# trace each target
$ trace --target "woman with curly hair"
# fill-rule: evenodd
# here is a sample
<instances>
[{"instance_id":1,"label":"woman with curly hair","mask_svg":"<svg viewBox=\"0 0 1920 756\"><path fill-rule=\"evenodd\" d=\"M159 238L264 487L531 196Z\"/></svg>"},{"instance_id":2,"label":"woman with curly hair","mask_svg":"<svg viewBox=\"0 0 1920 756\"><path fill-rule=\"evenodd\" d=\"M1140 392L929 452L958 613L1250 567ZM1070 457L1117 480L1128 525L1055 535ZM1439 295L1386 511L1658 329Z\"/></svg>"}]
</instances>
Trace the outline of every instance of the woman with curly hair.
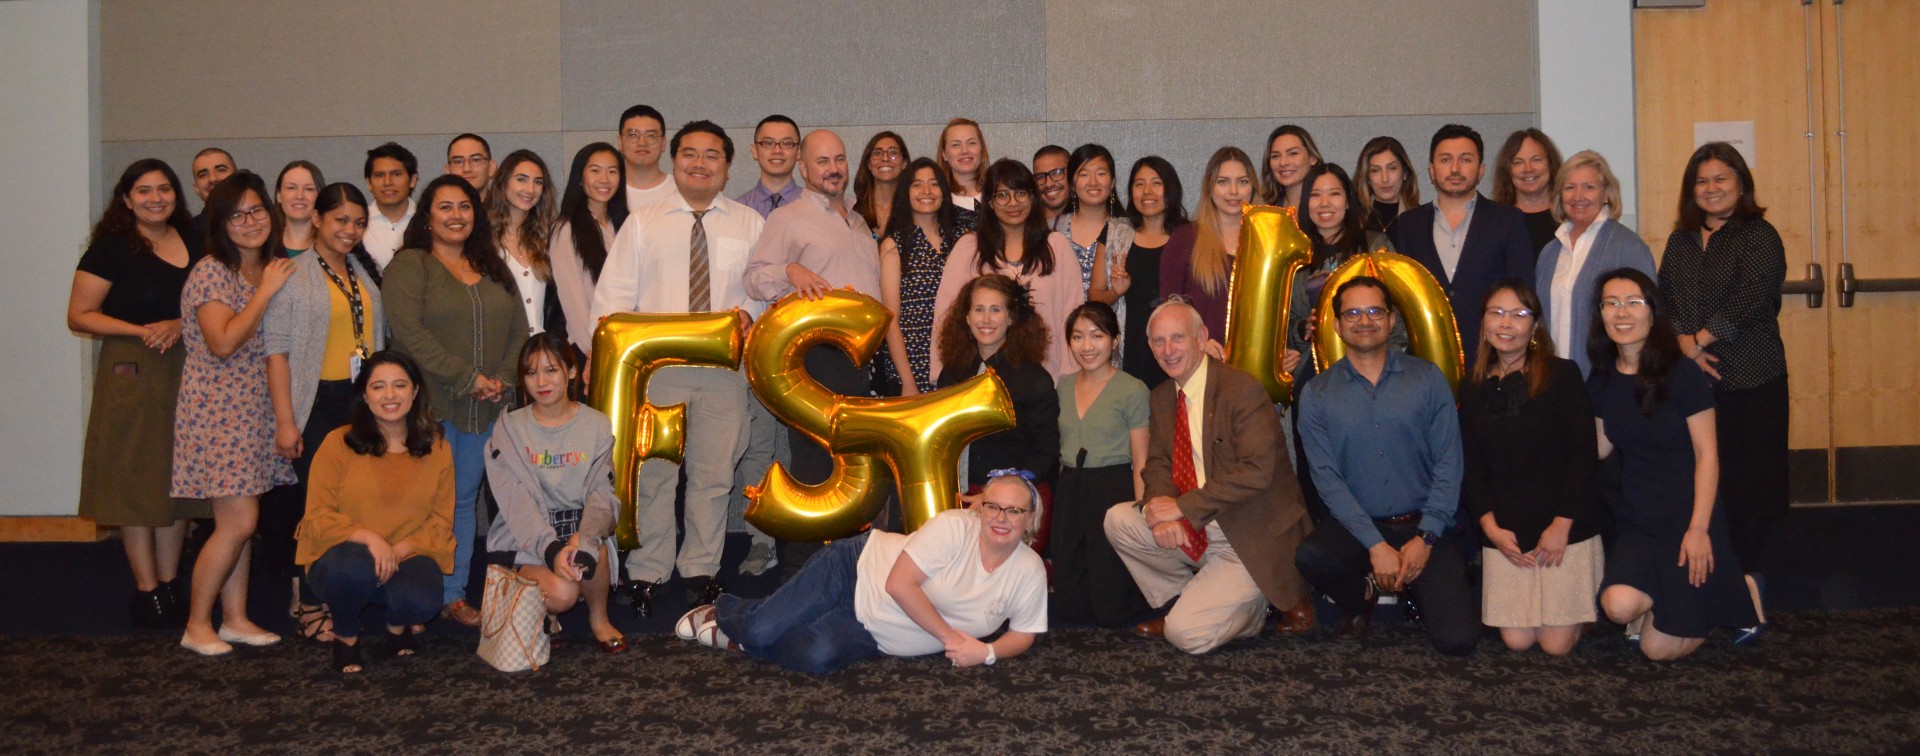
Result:
<instances>
[{"instance_id":1,"label":"woman with curly hair","mask_svg":"<svg viewBox=\"0 0 1920 756\"><path fill-rule=\"evenodd\" d=\"M1018 468L1039 471L1039 485L1050 486L1059 450L1058 400L1054 382L1041 363L1051 339L1047 325L1034 309L1030 291L1009 277L987 273L963 285L955 305L944 314L937 345L944 364L936 380L937 389L957 385L991 367L1005 385L1014 405L1017 426L973 441L961 459L961 483L970 491L961 497L968 506L980 500L976 490L985 484L988 470Z\"/></svg>"}]
</instances>

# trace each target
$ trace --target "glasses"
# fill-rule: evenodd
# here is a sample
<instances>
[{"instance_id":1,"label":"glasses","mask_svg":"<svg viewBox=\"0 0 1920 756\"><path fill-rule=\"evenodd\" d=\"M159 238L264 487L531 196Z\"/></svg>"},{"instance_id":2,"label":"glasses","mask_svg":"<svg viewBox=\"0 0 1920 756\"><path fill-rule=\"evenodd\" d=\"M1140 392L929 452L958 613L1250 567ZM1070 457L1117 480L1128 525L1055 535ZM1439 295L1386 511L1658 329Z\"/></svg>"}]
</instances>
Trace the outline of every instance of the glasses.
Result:
<instances>
[{"instance_id":1,"label":"glasses","mask_svg":"<svg viewBox=\"0 0 1920 756\"><path fill-rule=\"evenodd\" d=\"M1600 301L1600 307L1603 312L1621 310L1638 311L1648 308L1648 301L1643 298L1631 298L1624 300L1610 298Z\"/></svg>"},{"instance_id":2,"label":"glasses","mask_svg":"<svg viewBox=\"0 0 1920 756\"><path fill-rule=\"evenodd\" d=\"M889 161L898 160L903 156L901 150L897 147L874 148L869 154L872 159L883 160Z\"/></svg>"},{"instance_id":3,"label":"glasses","mask_svg":"<svg viewBox=\"0 0 1920 756\"><path fill-rule=\"evenodd\" d=\"M1358 322L1363 316L1370 321L1382 320L1389 312L1388 308L1375 306L1363 308L1352 308L1340 311L1339 314L1342 320L1349 323Z\"/></svg>"},{"instance_id":4,"label":"glasses","mask_svg":"<svg viewBox=\"0 0 1920 756\"><path fill-rule=\"evenodd\" d=\"M449 158L449 165L459 168L464 168L470 163L474 165L480 165L489 161L489 158L481 155L476 155L469 157L455 156Z\"/></svg>"},{"instance_id":5,"label":"glasses","mask_svg":"<svg viewBox=\"0 0 1920 756\"><path fill-rule=\"evenodd\" d=\"M1042 172L1034 173L1036 182L1044 181L1055 182L1064 181L1066 176L1066 167L1061 167Z\"/></svg>"},{"instance_id":6,"label":"glasses","mask_svg":"<svg viewBox=\"0 0 1920 756\"><path fill-rule=\"evenodd\" d=\"M1031 192L1024 190L1002 190L994 192L991 196L993 204L1005 206L1029 203L1032 196Z\"/></svg>"},{"instance_id":7,"label":"glasses","mask_svg":"<svg viewBox=\"0 0 1920 756\"><path fill-rule=\"evenodd\" d=\"M661 142L664 136L662 132L653 130L645 131L635 129L624 131L622 135L625 139L637 141L642 144L657 144Z\"/></svg>"},{"instance_id":8,"label":"glasses","mask_svg":"<svg viewBox=\"0 0 1920 756\"><path fill-rule=\"evenodd\" d=\"M228 222L233 225L243 225L251 221L266 221L270 216L270 210L264 206L256 206L250 209L236 211L230 214Z\"/></svg>"},{"instance_id":9,"label":"glasses","mask_svg":"<svg viewBox=\"0 0 1920 756\"><path fill-rule=\"evenodd\" d=\"M1011 519L1022 517L1033 510L1021 507L1005 507L992 503L982 503L981 507L986 513Z\"/></svg>"},{"instance_id":10,"label":"glasses","mask_svg":"<svg viewBox=\"0 0 1920 756\"><path fill-rule=\"evenodd\" d=\"M1499 307L1490 307L1485 310L1487 316L1502 320L1510 318L1515 319L1532 319L1536 314L1531 309L1523 308L1508 309Z\"/></svg>"},{"instance_id":11,"label":"glasses","mask_svg":"<svg viewBox=\"0 0 1920 756\"><path fill-rule=\"evenodd\" d=\"M768 138L759 140L754 143L763 150L770 150L779 149L785 151L791 151L797 148L799 141L792 139L786 139L778 140Z\"/></svg>"}]
</instances>

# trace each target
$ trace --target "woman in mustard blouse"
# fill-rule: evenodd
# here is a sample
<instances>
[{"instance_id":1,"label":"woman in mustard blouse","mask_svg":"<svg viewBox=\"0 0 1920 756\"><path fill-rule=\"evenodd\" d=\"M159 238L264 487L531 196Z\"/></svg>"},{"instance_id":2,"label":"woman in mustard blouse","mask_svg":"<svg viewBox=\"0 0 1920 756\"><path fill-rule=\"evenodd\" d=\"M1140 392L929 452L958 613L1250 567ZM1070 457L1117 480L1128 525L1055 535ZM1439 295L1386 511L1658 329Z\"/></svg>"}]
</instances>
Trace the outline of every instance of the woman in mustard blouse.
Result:
<instances>
[{"instance_id":1,"label":"woman in mustard blouse","mask_svg":"<svg viewBox=\"0 0 1920 756\"><path fill-rule=\"evenodd\" d=\"M329 433L314 456L307 487L307 510L297 532L297 563L307 568L307 580L334 616L333 669L347 674L365 669L360 644L362 611L370 604L384 604L390 656L408 656L416 652L411 626L429 621L440 607L442 576L452 572L454 545L452 529L455 488L451 450L428 410L428 396L420 367L404 353L385 349L372 355L357 378L349 424Z\"/></svg>"}]
</instances>

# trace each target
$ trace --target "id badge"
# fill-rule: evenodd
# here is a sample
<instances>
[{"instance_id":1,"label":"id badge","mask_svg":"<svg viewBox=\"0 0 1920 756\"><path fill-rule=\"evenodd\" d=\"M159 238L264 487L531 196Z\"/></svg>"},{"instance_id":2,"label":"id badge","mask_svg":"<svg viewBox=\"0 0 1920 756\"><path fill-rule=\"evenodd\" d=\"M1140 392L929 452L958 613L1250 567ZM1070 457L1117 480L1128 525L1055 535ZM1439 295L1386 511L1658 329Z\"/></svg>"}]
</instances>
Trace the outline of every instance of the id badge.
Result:
<instances>
[{"instance_id":1,"label":"id badge","mask_svg":"<svg viewBox=\"0 0 1920 756\"><path fill-rule=\"evenodd\" d=\"M363 350L356 349L350 356L349 364L350 374L349 380L357 380L361 372L364 361Z\"/></svg>"}]
</instances>

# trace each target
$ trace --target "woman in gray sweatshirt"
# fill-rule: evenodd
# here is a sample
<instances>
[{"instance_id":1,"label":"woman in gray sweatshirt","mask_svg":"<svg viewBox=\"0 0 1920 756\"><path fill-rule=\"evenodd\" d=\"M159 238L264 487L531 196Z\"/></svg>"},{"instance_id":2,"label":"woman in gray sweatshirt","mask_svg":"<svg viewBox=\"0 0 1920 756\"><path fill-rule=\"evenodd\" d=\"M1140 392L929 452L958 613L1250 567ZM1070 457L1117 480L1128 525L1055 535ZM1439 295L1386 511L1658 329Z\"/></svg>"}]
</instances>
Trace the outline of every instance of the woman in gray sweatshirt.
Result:
<instances>
[{"instance_id":1,"label":"woman in gray sweatshirt","mask_svg":"<svg viewBox=\"0 0 1920 756\"><path fill-rule=\"evenodd\" d=\"M487 537L488 551L509 554L521 574L538 582L549 615L563 614L584 598L595 638L609 654L627 650L623 635L608 622L607 605L611 563L607 537L612 531L616 499L611 479L612 428L609 417L580 402L580 366L576 354L563 336L549 331L529 338L519 354L521 408L498 417L485 450L486 477L500 509Z\"/></svg>"}]
</instances>

